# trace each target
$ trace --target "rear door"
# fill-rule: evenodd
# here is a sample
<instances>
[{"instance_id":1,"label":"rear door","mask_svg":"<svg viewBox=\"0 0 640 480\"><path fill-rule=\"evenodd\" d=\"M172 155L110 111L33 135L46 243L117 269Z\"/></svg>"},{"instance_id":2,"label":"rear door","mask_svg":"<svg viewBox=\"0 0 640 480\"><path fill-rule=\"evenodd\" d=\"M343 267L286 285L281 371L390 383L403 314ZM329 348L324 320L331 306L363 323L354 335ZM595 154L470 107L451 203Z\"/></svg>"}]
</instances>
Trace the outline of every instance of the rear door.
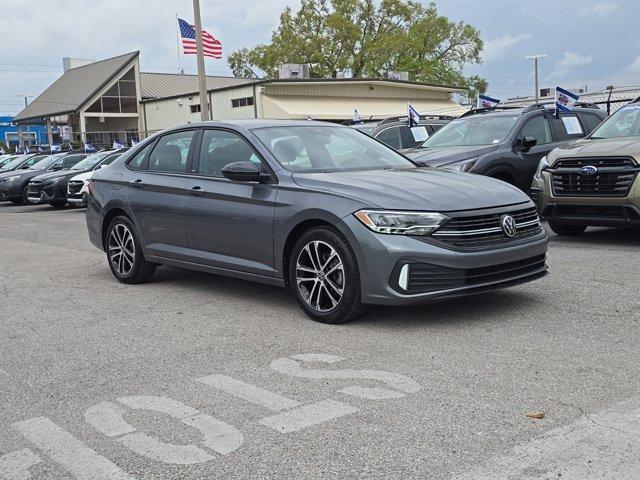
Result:
<instances>
[{"instance_id":1,"label":"rear door","mask_svg":"<svg viewBox=\"0 0 640 480\"><path fill-rule=\"evenodd\" d=\"M197 158L186 186L186 228L191 261L216 267L269 276L274 275L273 230L277 183L233 182L222 176L222 168L230 163L242 161L251 161L268 171L265 163L247 140L236 132L224 129L205 129L202 133Z\"/></svg>"},{"instance_id":2,"label":"rear door","mask_svg":"<svg viewBox=\"0 0 640 480\"><path fill-rule=\"evenodd\" d=\"M192 129L169 133L162 136L135 156L126 165L131 170L126 183L128 201L134 216L134 220L149 251L153 255L181 260L188 260L188 249L186 236L184 212L185 204L185 190L187 182L187 166L191 159L195 145L196 131Z\"/></svg>"}]
</instances>

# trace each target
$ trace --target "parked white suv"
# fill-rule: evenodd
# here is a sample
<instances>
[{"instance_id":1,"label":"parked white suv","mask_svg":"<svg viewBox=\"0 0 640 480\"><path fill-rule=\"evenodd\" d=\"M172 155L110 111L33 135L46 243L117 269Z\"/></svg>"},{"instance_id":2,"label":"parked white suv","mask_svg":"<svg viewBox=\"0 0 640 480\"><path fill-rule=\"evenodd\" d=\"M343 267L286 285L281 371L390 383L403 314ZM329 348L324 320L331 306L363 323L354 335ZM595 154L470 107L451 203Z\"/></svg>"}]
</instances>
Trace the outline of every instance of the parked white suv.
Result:
<instances>
[{"instance_id":1,"label":"parked white suv","mask_svg":"<svg viewBox=\"0 0 640 480\"><path fill-rule=\"evenodd\" d=\"M99 163L94 170L76 175L69 180L67 184L67 201L70 206L86 207L87 202L88 186L91 178L95 171L109 165L128 149L120 149L105 157L102 162Z\"/></svg>"}]
</instances>

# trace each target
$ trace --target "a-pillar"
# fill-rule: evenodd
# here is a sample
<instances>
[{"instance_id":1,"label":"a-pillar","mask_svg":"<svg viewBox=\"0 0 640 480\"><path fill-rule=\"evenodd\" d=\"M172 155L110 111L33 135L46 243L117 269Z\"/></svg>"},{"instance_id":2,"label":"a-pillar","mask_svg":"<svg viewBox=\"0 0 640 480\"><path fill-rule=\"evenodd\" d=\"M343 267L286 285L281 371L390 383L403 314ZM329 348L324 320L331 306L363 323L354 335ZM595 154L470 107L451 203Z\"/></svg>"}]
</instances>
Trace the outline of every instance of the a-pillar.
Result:
<instances>
[{"instance_id":1,"label":"a-pillar","mask_svg":"<svg viewBox=\"0 0 640 480\"><path fill-rule=\"evenodd\" d=\"M53 142L52 127L51 121L51 118L48 117L46 120L46 126L47 142L50 146Z\"/></svg>"}]
</instances>

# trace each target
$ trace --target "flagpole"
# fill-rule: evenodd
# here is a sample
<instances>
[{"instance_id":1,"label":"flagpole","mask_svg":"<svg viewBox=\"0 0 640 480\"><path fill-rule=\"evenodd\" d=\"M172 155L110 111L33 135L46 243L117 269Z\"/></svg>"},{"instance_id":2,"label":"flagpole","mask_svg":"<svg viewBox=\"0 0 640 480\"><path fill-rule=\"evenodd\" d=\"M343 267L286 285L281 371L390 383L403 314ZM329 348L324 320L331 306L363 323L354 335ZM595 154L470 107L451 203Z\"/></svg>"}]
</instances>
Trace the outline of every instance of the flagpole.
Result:
<instances>
[{"instance_id":1,"label":"flagpole","mask_svg":"<svg viewBox=\"0 0 640 480\"><path fill-rule=\"evenodd\" d=\"M178 18L178 14L176 12L175 16L176 20L176 34L177 56L177 72L181 74L181 68L180 51L181 45L180 38L181 38Z\"/></svg>"},{"instance_id":2,"label":"flagpole","mask_svg":"<svg viewBox=\"0 0 640 480\"><path fill-rule=\"evenodd\" d=\"M202 29L199 0L193 0L194 17L197 45L197 60L199 83L201 117L202 122L209 120L209 112L207 94L204 55Z\"/></svg>"}]
</instances>

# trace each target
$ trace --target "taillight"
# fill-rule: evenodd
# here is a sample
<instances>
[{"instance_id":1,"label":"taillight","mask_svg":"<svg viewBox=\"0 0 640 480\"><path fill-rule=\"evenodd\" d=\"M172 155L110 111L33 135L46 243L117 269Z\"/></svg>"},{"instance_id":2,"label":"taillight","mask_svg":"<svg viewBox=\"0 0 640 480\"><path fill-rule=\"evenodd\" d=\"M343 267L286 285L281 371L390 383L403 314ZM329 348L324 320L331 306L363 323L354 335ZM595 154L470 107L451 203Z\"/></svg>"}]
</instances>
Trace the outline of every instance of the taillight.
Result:
<instances>
[{"instance_id":1,"label":"taillight","mask_svg":"<svg viewBox=\"0 0 640 480\"><path fill-rule=\"evenodd\" d=\"M94 183L93 181L89 180L89 182L87 186L88 196L92 196L93 195Z\"/></svg>"}]
</instances>

